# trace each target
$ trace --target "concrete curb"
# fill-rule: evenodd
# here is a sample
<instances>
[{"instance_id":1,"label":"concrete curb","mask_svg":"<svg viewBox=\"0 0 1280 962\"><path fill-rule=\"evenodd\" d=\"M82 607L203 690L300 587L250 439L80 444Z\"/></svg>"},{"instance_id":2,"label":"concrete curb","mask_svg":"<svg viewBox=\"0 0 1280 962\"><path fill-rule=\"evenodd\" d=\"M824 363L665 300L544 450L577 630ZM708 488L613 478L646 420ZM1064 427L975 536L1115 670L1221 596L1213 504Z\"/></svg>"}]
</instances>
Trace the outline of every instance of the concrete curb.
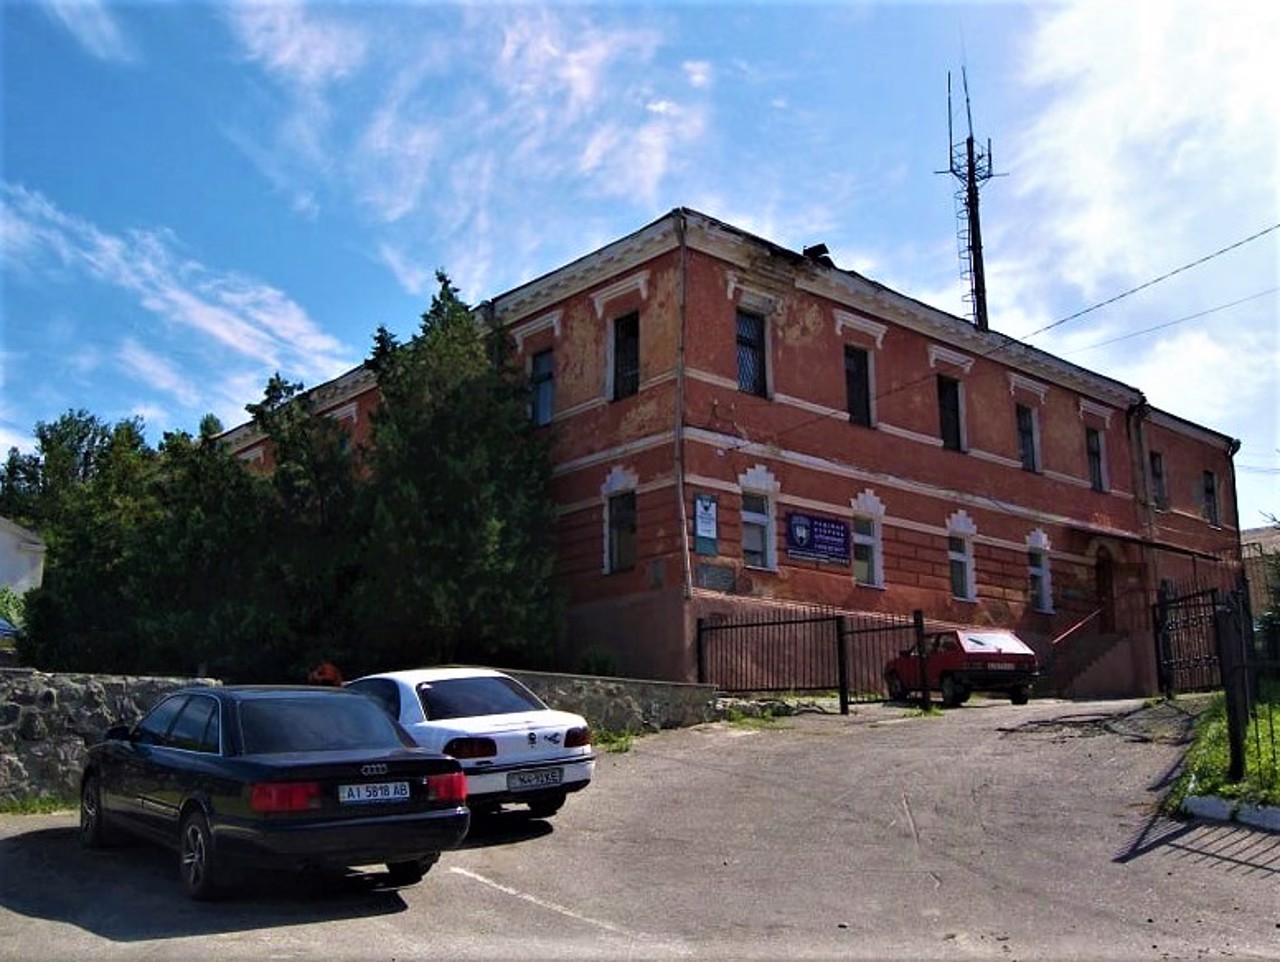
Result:
<instances>
[{"instance_id":1,"label":"concrete curb","mask_svg":"<svg viewBox=\"0 0 1280 962\"><path fill-rule=\"evenodd\" d=\"M1259 806L1231 801L1215 796L1188 796L1184 801L1182 807L1184 811L1195 817L1218 821L1233 822L1275 832L1280 832L1280 808L1272 806Z\"/></svg>"}]
</instances>

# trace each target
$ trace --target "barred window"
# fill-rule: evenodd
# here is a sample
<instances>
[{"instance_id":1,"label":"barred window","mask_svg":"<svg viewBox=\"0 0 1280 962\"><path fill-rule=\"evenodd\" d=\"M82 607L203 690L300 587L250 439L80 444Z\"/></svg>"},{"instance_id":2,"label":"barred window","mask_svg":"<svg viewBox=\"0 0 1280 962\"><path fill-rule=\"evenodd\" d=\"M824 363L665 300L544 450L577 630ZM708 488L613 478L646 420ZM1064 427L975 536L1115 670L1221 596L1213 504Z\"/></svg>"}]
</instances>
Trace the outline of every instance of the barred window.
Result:
<instances>
[{"instance_id":1,"label":"barred window","mask_svg":"<svg viewBox=\"0 0 1280 962\"><path fill-rule=\"evenodd\" d=\"M765 345L765 319L760 316L739 312L737 318L738 385L741 391L763 397L767 396Z\"/></svg>"}]
</instances>

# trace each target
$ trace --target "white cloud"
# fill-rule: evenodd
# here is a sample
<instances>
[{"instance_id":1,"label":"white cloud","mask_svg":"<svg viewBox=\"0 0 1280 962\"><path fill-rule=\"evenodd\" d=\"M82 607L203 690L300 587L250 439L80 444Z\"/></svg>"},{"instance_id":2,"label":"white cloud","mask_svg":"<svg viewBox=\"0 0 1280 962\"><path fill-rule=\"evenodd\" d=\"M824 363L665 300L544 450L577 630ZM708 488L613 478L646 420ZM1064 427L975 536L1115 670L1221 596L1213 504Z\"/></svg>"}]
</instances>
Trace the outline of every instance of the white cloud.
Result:
<instances>
[{"instance_id":1,"label":"white cloud","mask_svg":"<svg viewBox=\"0 0 1280 962\"><path fill-rule=\"evenodd\" d=\"M294 2L258 2L235 5L229 12L230 23L248 58L284 80L301 87L314 89L349 77L359 69L365 60L368 42L362 30L352 25L317 16L314 11Z\"/></svg>"},{"instance_id":2,"label":"white cloud","mask_svg":"<svg viewBox=\"0 0 1280 962\"><path fill-rule=\"evenodd\" d=\"M379 245L378 251L380 260L388 267L405 290L419 296L426 291L429 283L434 277L434 270L414 261L400 249L389 243L384 242Z\"/></svg>"},{"instance_id":3,"label":"white cloud","mask_svg":"<svg viewBox=\"0 0 1280 962\"><path fill-rule=\"evenodd\" d=\"M202 364L220 370L222 378L233 377L246 367L259 382L274 369L311 382L327 379L352 366L346 347L320 329L300 305L272 286L233 272L213 270L183 255L178 240L167 230L136 230L124 235L109 235L81 218L64 213L41 194L6 184L1 191L4 220L23 225L9 235L21 238L18 247L4 250L8 262L19 259L27 271L43 271L52 266L65 275L87 277L129 296L161 322L143 338L148 344L169 343L174 353L199 353ZM127 376L149 381L152 386L192 406L210 387L196 384L191 371L175 365L132 338L115 350L114 359ZM104 360L97 353L80 351L80 370L100 373Z\"/></svg>"},{"instance_id":4,"label":"white cloud","mask_svg":"<svg viewBox=\"0 0 1280 962\"><path fill-rule=\"evenodd\" d=\"M100 0L48 0L48 10L74 37L86 51L96 58L107 61L126 62L133 60L135 53L132 45L121 30L115 19Z\"/></svg>"},{"instance_id":5,"label":"white cloud","mask_svg":"<svg viewBox=\"0 0 1280 962\"><path fill-rule=\"evenodd\" d=\"M682 68L690 85L695 88L704 88L710 85L712 81L712 65L706 61L687 61L682 64Z\"/></svg>"}]
</instances>

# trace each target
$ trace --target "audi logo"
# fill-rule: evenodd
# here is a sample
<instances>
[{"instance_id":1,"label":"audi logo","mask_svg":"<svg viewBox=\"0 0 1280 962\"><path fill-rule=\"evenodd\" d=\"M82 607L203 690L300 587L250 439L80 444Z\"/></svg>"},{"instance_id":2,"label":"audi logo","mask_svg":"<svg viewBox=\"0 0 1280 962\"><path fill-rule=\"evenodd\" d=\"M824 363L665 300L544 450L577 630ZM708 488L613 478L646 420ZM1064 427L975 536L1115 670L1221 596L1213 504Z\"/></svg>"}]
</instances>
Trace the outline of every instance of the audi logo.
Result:
<instances>
[{"instance_id":1,"label":"audi logo","mask_svg":"<svg viewBox=\"0 0 1280 962\"><path fill-rule=\"evenodd\" d=\"M367 764L362 766L360 770L361 774L366 776L383 775L388 772L388 766L385 764Z\"/></svg>"}]
</instances>

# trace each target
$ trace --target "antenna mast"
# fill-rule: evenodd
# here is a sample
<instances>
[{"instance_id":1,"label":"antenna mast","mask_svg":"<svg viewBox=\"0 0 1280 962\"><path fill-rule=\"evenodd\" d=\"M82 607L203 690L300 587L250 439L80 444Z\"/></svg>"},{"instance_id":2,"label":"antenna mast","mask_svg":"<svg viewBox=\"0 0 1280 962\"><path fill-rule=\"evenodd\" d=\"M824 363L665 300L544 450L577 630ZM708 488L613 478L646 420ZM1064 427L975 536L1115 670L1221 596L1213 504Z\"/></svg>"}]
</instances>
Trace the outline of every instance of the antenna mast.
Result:
<instances>
[{"instance_id":1,"label":"antenna mast","mask_svg":"<svg viewBox=\"0 0 1280 962\"><path fill-rule=\"evenodd\" d=\"M979 188L994 175L990 139L984 151L975 141L966 72L962 66L962 77L968 133L963 143L956 143L953 128L951 76L948 72L948 103L949 169L938 173L951 173L959 183L955 195L958 245L962 277L969 282L970 290L966 298L974 325L981 331L988 331L988 314L979 209Z\"/></svg>"}]
</instances>

